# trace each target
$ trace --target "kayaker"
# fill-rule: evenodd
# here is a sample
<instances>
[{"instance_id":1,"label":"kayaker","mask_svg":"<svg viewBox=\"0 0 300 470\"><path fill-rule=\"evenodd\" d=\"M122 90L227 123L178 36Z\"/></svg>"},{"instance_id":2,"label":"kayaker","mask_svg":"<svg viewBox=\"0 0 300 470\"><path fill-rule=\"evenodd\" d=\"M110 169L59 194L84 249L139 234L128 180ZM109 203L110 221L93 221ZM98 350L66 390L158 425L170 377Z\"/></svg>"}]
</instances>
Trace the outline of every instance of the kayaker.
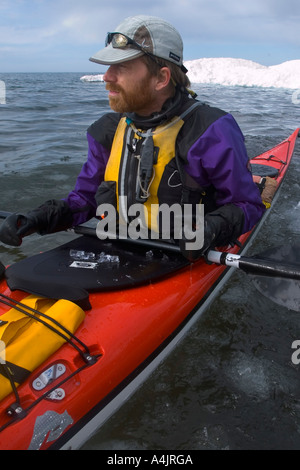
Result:
<instances>
[{"instance_id":1,"label":"kayaker","mask_svg":"<svg viewBox=\"0 0 300 470\"><path fill-rule=\"evenodd\" d=\"M265 208L248 167L248 158L242 133L232 115L216 108L200 103L190 89L190 83L183 62L183 45L181 36L173 26L160 18L141 15L125 19L114 31L107 34L105 47L91 57L91 61L109 66L104 76L110 106L113 111L105 114L90 126L87 132L88 148L88 157L79 175L74 189L65 199L48 201L36 209L24 214L16 213L7 218L0 228L0 240L4 243L19 247L23 237L37 231L42 235L66 229L83 223L95 216L98 204L111 203L120 210L120 196L125 197L129 207L138 201L149 207L154 203L171 205L176 203L197 205L200 201L205 205L204 246L192 254L185 252L185 244L181 243L184 254L192 259L199 257L211 246L223 246L234 241L243 233L247 232L258 222Z\"/></svg>"}]
</instances>

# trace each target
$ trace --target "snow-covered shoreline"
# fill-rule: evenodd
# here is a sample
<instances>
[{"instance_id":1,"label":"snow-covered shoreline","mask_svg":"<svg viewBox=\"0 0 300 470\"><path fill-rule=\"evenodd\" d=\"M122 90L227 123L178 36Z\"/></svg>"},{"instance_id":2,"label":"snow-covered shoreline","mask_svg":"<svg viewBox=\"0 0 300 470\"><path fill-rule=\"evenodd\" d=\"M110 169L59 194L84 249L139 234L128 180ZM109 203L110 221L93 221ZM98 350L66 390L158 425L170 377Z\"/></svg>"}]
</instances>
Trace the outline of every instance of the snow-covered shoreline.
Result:
<instances>
[{"instance_id":1,"label":"snow-covered shoreline","mask_svg":"<svg viewBox=\"0 0 300 470\"><path fill-rule=\"evenodd\" d=\"M246 59L224 58L203 58L184 62L188 71L188 77L192 83L207 84L217 84L225 86L249 86L300 89L300 60L294 60L285 62L278 65L266 66L260 64ZM103 82L103 74L85 75L79 79L84 82Z\"/></svg>"},{"instance_id":2,"label":"snow-covered shoreline","mask_svg":"<svg viewBox=\"0 0 300 470\"><path fill-rule=\"evenodd\" d=\"M229 86L249 86L285 88L297 89L300 88L300 60L288 61L278 65L270 66L265 66L249 60L229 58L204 58L185 62L188 71L188 75L192 83L211 83Z\"/></svg>"}]
</instances>

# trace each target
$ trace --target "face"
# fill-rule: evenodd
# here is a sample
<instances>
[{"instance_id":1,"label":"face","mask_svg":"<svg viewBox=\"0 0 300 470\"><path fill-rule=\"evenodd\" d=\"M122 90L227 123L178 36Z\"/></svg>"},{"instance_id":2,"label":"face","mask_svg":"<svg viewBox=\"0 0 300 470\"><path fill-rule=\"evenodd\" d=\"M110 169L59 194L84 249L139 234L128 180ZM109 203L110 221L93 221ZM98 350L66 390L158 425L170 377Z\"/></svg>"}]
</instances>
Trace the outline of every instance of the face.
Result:
<instances>
[{"instance_id":1,"label":"face","mask_svg":"<svg viewBox=\"0 0 300 470\"><path fill-rule=\"evenodd\" d=\"M111 65L105 74L103 78L106 83L106 89L109 90L109 103L111 108L117 112L134 112L142 116L146 116L161 109L154 109L158 106L157 101L157 95L155 87L155 77L150 76L149 72L145 63L139 58L118 64Z\"/></svg>"}]
</instances>

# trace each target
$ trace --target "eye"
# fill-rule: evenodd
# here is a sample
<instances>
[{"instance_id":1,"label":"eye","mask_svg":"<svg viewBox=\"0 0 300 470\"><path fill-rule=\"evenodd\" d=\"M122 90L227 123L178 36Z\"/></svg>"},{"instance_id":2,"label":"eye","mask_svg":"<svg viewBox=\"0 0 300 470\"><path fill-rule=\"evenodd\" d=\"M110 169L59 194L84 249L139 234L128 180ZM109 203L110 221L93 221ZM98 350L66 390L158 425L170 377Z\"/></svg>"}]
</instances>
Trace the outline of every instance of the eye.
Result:
<instances>
[{"instance_id":1,"label":"eye","mask_svg":"<svg viewBox=\"0 0 300 470\"><path fill-rule=\"evenodd\" d=\"M128 71L129 69L130 71L130 67L129 64L128 64L125 62L118 64L118 70L124 72Z\"/></svg>"}]
</instances>

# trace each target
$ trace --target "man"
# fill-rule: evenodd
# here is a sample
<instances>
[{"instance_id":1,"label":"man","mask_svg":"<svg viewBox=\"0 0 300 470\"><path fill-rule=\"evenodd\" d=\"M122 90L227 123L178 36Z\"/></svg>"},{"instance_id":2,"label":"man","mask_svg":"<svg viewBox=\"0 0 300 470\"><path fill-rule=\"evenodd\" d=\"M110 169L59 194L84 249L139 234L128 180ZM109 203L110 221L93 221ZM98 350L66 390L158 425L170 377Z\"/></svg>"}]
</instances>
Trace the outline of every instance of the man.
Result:
<instances>
[{"instance_id":1,"label":"man","mask_svg":"<svg viewBox=\"0 0 300 470\"><path fill-rule=\"evenodd\" d=\"M252 228L260 218L264 210L258 190L252 180L242 134L233 117L225 112L199 103L188 88L189 82L183 62L183 46L181 37L173 26L159 18L142 15L125 19L106 39L106 47L91 57L91 61L109 66L104 78L111 108L114 112L105 114L88 129L88 158L79 175L74 189L64 201L51 200L25 215L15 213L5 221L0 230L1 242L17 246L21 244L22 237L34 232L44 234L56 232L82 223L95 216L97 205L111 204L126 223L130 223L129 208L138 201L146 210L168 204L192 205L195 209L201 201L205 209L204 245L192 254L185 247L185 243L181 241L182 252L192 261L205 253L209 247L234 243L239 236ZM146 220L149 230L154 228L161 235L161 213L157 213Z\"/></svg>"}]
</instances>

